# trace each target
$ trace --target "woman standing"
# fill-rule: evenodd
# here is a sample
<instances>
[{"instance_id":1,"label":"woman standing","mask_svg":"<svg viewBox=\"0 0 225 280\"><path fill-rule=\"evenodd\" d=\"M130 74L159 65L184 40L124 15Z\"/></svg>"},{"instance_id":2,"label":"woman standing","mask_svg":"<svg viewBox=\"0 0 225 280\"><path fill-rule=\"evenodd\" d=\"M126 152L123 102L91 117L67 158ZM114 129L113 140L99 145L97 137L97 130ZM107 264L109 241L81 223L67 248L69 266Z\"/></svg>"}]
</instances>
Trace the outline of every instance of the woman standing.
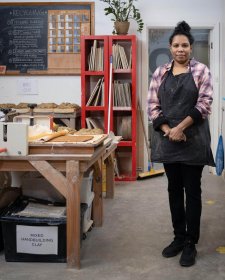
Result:
<instances>
[{"instance_id":1,"label":"woman standing","mask_svg":"<svg viewBox=\"0 0 225 280\"><path fill-rule=\"evenodd\" d=\"M157 68L153 75L150 85L148 96L148 106L147 110L149 119L153 122L153 126L154 130L152 138L152 162L163 162L168 181L168 188L169 202L174 232L174 241L162 251L162 255L167 258L175 256L181 252L180 263L181 266L190 266L194 264L197 252L195 246L198 242L200 233L200 221L202 205L201 200L201 178L204 165L208 165L215 166L210 146L210 134L207 116L211 113L211 107L213 90L210 71L207 66L193 59L190 59L194 39L190 31L190 26L184 21L178 23L169 39L170 49L173 59L170 63L164 65Z\"/></svg>"}]
</instances>

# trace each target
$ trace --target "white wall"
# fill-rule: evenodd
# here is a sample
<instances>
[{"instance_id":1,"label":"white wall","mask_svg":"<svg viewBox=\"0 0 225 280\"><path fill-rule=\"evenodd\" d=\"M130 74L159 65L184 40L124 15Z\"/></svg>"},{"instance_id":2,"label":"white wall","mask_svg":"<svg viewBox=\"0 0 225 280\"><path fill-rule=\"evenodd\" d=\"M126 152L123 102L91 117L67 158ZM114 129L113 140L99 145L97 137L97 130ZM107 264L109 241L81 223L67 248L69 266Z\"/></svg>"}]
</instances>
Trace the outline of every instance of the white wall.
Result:
<instances>
[{"instance_id":1,"label":"white wall","mask_svg":"<svg viewBox=\"0 0 225 280\"><path fill-rule=\"evenodd\" d=\"M81 104L81 85L80 76L35 76L6 76L0 77L0 103L8 103L31 102L37 103L46 102L53 102L57 103L66 102ZM95 34L109 34L112 32L111 25L111 21L105 17L101 2L97 0L95 7ZM37 83L38 91L38 95L31 95L33 96L25 95L20 95L18 87L19 81L24 81L24 79L29 80L34 78ZM14 0L10 1L16 3L19 2L49 2L57 2L61 3L66 2L96 2L94 1L73 1L69 0L63 1L46 1L42 0L34 1L25 1ZM7 1L0 0L0 3Z\"/></svg>"},{"instance_id":2,"label":"white wall","mask_svg":"<svg viewBox=\"0 0 225 280\"><path fill-rule=\"evenodd\" d=\"M209 22L214 23L221 21L224 1L220 0L192 0L186 1L172 0L168 1L162 0L153 1L149 0L140 0L135 4L140 10L145 24L145 28L142 34L138 34L139 46L139 55L138 61L139 69L141 69L142 57L141 52L145 50L146 46L146 37L147 39L146 27L153 25L161 25L163 22L168 23L173 26L179 21L183 19L190 23L200 24ZM18 86L18 81L25 78L17 76L12 77L6 76L8 77L0 77L0 103L8 102L12 102L16 103L21 102L54 102L58 103L63 101L68 102L74 102L80 104L81 89L80 80L80 76L46 76L26 77L26 79L35 79L38 83L38 91L39 95L30 97L18 95L17 84ZM113 24L109 16L105 16L103 11L105 4L99 0L95 0L95 13L95 35L111 34ZM138 80L139 88L145 98L146 92L146 85L147 73L144 67L144 72L142 75L138 75ZM136 27L136 23L132 22L131 24L130 33L135 33ZM25 1L28 2L73 2L68 0L64 1L40 1ZM9 2L24 2L22 1L14 0ZM7 1L0 0L0 2L5 2ZM91 2L86 0L82 2ZM140 46L143 45L142 50Z\"/></svg>"},{"instance_id":3,"label":"white wall","mask_svg":"<svg viewBox=\"0 0 225 280\"><path fill-rule=\"evenodd\" d=\"M147 27L168 26L174 27L179 20L186 20L191 26L204 27L210 27L221 23L220 36L221 34L220 47L221 58L215 62L220 65L220 71L218 81L220 84L221 95L225 96L225 91L222 90L225 86L223 78L225 73L225 34L224 36L225 24L223 15L225 12L225 4L223 0L191 0L187 1L173 0L168 1L162 0L152 1L154 0L138 0L135 4L140 10L145 26L142 34L137 34L138 38L138 69L137 73L138 90L140 97L142 107L145 111L146 97L148 87L147 80ZM80 76L46 76L26 77L26 79L36 79L38 83L38 89L39 95L30 97L28 96L19 96L17 93L17 81L25 77L14 76L16 77L0 77L0 103L8 102L12 102L16 103L21 102L54 102L58 103L63 102L72 102L80 104L81 91ZM99 0L95 0L95 15L95 35L102 35L111 34L113 24L109 16L105 16L103 11L105 4ZM136 23L132 21L129 33L136 33ZM40 1L26 1L30 2L75 2L70 0L62 1ZM9 2L24 2L22 1L14 0ZM0 0L1 3L7 1ZM91 2L86 0L82 2ZM147 117L145 121L147 126Z\"/></svg>"},{"instance_id":4,"label":"white wall","mask_svg":"<svg viewBox=\"0 0 225 280\"><path fill-rule=\"evenodd\" d=\"M81 85L80 76L35 76L6 76L0 77L0 103L9 103L30 102L38 103L45 102L53 102L57 103L66 102L81 104ZM98 0L94 1L89 1L85 0L81 1L73 1L69 0L63 1L46 1L42 0L34 1L27 0L26 2L49 2L57 2L61 3L66 2L95 2L95 35L112 34L112 24L113 24L110 20L110 18L105 16L103 9L104 4ZM35 83L37 80L38 90L38 95L31 95L33 96L25 95L20 95L18 87L19 81L23 81L25 79L35 79ZM24 2L26 1L13 0L9 2L17 3L18 2ZM0 0L0 3L7 1Z\"/></svg>"}]
</instances>

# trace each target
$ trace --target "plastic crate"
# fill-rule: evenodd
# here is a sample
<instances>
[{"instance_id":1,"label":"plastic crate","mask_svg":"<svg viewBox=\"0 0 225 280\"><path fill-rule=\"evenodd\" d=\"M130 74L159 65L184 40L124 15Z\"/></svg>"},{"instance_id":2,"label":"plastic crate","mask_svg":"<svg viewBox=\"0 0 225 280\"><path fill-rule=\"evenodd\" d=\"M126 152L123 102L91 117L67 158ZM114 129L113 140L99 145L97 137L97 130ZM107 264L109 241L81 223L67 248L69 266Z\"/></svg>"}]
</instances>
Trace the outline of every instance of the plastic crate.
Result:
<instances>
[{"instance_id":1,"label":"plastic crate","mask_svg":"<svg viewBox=\"0 0 225 280\"><path fill-rule=\"evenodd\" d=\"M93 174L93 170L92 170L84 173L83 179L81 184L80 193L80 199L81 203L87 203L87 205L89 201L92 196L92 192Z\"/></svg>"},{"instance_id":2,"label":"plastic crate","mask_svg":"<svg viewBox=\"0 0 225 280\"><path fill-rule=\"evenodd\" d=\"M23 210L26 206L28 202L19 200L10 207L1 216L5 254L5 260L9 262L66 262L66 217L58 218L49 218L31 217L13 216L13 214ZM80 234L82 242L83 234L83 228L84 214L87 208L87 204L81 204L81 230Z\"/></svg>"},{"instance_id":3,"label":"plastic crate","mask_svg":"<svg viewBox=\"0 0 225 280\"><path fill-rule=\"evenodd\" d=\"M52 184L49 182L37 172L29 172L21 176L22 192L23 195L29 197L33 197L33 198L46 200L50 202L57 203L66 203L66 201L62 194L54 188Z\"/></svg>"},{"instance_id":4,"label":"plastic crate","mask_svg":"<svg viewBox=\"0 0 225 280\"><path fill-rule=\"evenodd\" d=\"M91 196L90 194L89 200L86 205L87 205L87 208L84 214L83 231L85 233L87 233L91 227L93 223L93 220L91 218L92 211L92 207L94 196L94 192L91 192Z\"/></svg>"}]
</instances>

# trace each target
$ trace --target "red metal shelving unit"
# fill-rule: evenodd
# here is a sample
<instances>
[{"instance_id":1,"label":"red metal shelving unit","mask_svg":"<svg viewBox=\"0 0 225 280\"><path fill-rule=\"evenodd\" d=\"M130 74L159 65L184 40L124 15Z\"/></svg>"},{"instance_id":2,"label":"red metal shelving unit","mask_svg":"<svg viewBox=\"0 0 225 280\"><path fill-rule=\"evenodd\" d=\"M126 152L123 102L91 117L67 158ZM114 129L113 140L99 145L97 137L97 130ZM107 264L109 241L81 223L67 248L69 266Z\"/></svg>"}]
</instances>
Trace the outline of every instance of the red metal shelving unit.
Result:
<instances>
[{"instance_id":1,"label":"red metal shelving unit","mask_svg":"<svg viewBox=\"0 0 225 280\"><path fill-rule=\"evenodd\" d=\"M128 132L129 138L124 137L120 143L119 143L115 153L119 174L115 179L119 181L135 181L137 177L136 169L137 165L136 130L137 107L136 94L136 35L108 35L106 36L81 36L81 86L82 90L81 103L82 108L81 119L82 127L86 127L86 118L90 116L93 117L97 114L101 117L104 124L104 132L107 133L108 117L108 110L110 110L110 130L117 134L119 130L121 131L118 126L118 120L128 119L130 126L127 128L132 130ZM113 45L117 44L123 47L126 54L127 58L131 63L129 69L112 69L112 85L116 80L120 83L130 83L131 99L131 107L121 107L112 105L109 109L109 92L110 70L110 58L113 54ZM104 76L105 83L104 88L104 99L105 101L104 106L86 106L88 97L90 96L91 83L91 79L94 80L94 77L100 77ZM88 71L88 65L89 57L94 40L97 40L98 44L104 46L104 71Z\"/></svg>"},{"instance_id":2,"label":"red metal shelving unit","mask_svg":"<svg viewBox=\"0 0 225 280\"><path fill-rule=\"evenodd\" d=\"M130 69L113 69L112 74L112 81L117 80L123 82L123 81L130 82L131 86L131 107L113 107L111 113L112 113L110 126L112 131L117 131L116 122L116 118L131 117L131 139L124 139L118 144L118 148L116 150L116 156L118 168L120 175L116 180L121 181L131 181L136 180L137 176L136 171L136 167L137 163L136 156L137 151L136 146L136 120L137 116L136 91L136 35L123 35L115 36L111 35L113 36L109 36L109 55L113 55L113 45L117 44L123 47L129 61L131 55L131 60L132 64Z\"/></svg>"},{"instance_id":3,"label":"red metal shelving unit","mask_svg":"<svg viewBox=\"0 0 225 280\"><path fill-rule=\"evenodd\" d=\"M89 36L81 36L81 109L82 107L81 114L81 124L82 128L87 127L86 122L86 118L92 117L93 118L102 119L102 127L106 133L108 117L108 85L109 79L108 74L109 74L108 70L109 66L108 55L108 36L97 36L91 35ZM89 71L88 62L91 51L91 47L92 47L95 39L97 42L97 47L103 47L103 58L104 56L103 66L104 66L102 71ZM104 77L104 105L100 106L86 106L88 98L90 97L91 92L96 84L98 79Z\"/></svg>"}]
</instances>

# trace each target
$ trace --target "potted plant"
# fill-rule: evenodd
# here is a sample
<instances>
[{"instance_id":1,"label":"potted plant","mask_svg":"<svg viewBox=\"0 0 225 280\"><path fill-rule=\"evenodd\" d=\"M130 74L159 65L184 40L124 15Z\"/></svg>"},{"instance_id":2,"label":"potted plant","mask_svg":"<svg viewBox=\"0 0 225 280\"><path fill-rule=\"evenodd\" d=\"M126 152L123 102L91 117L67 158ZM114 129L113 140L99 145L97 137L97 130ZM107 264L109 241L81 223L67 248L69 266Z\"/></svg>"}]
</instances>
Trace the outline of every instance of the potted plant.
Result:
<instances>
[{"instance_id":1,"label":"potted plant","mask_svg":"<svg viewBox=\"0 0 225 280\"><path fill-rule=\"evenodd\" d=\"M136 0L99 0L101 1L108 4L108 7L104 8L105 14L105 15L109 15L112 14L113 16L112 21L114 21L114 27L113 34L127 34L129 27L130 22L128 21L131 19L136 21L138 25L138 27L137 31L140 32L143 30L144 23L141 17L139 9L135 8L134 3L134 1L138 1Z\"/></svg>"}]
</instances>

